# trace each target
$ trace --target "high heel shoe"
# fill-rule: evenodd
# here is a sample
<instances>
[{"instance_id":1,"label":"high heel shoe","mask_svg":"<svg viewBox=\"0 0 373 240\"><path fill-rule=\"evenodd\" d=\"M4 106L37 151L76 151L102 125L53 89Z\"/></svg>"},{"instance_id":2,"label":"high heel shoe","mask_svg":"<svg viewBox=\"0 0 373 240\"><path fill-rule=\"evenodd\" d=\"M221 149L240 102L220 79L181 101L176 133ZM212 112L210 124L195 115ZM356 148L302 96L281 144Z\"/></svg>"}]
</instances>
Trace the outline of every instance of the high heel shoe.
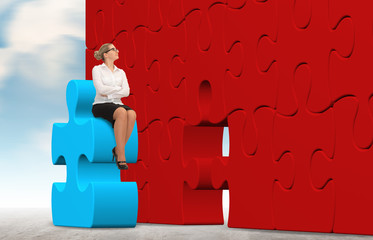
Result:
<instances>
[{"instance_id":1,"label":"high heel shoe","mask_svg":"<svg viewBox=\"0 0 373 240\"><path fill-rule=\"evenodd\" d=\"M114 161L115 158L115 160L117 165L120 170L127 170L128 168L128 164L127 166L126 161L118 161L118 156L115 151L115 147L112 149L113 157L112 161ZM120 164L120 163L124 163L125 164Z\"/></svg>"}]
</instances>

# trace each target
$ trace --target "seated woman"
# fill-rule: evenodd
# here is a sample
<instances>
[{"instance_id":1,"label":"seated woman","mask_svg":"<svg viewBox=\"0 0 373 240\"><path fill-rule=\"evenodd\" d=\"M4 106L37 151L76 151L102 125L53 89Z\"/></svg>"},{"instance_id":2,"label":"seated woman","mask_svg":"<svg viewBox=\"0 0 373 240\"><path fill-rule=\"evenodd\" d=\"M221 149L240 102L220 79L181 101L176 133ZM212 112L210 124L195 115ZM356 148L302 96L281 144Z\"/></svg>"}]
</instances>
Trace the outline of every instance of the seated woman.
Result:
<instances>
[{"instance_id":1,"label":"seated woman","mask_svg":"<svg viewBox=\"0 0 373 240\"><path fill-rule=\"evenodd\" d=\"M115 160L119 169L128 169L125 157L125 146L133 130L136 119L136 114L134 110L122 103L121 98L129 96L130 90L125 72L121 69L117 68L114 63L119 57L119 51L112 43L106 43L101 46L99 50L94 52L94 56L97 60L101 60L104 62L100 65L94 66L92 70L93 81L96 91L96 96L92 108L92 112L95 117L100 117L109 121L114 129L116 144L112 151L113 155L113 162Z\"/></svg>"}]
</instances>

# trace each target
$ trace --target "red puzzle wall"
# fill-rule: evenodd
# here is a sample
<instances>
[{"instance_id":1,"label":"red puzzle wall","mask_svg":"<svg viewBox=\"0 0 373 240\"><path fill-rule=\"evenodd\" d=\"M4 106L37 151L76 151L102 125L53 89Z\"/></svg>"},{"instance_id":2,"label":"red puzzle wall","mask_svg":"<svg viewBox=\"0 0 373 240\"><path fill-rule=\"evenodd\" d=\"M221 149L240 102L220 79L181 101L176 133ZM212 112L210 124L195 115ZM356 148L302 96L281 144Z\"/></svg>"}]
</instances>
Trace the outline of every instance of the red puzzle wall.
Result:
<instances>
[{"instance_id":1,"label":"red puzzle wall","mask_svg":"<svg viewBox=\"0 0 373 240\"><path fill-rule=\"evenodd\" d=\"M86 78L91 79L92 66L102 63L94 59L93 54L103 43L112 42L119 50L120 59L114 64L126 71L132 95L122 101L137 111L139 142L139 159L137 164L129 164L130 170L121 172L123 181L137 181L139 189L139 222L182 224L223 224L222 189L230 189L229 227L348 233L373 234L373 196L371 187L373 183L373 103L372 99L373 91L373 2L369 0L356 2L349 0L108 0L86 0ZM224 126L229 126L230 150L229 157L222 157L222 136Z\"/></svg>"}]
</instances>

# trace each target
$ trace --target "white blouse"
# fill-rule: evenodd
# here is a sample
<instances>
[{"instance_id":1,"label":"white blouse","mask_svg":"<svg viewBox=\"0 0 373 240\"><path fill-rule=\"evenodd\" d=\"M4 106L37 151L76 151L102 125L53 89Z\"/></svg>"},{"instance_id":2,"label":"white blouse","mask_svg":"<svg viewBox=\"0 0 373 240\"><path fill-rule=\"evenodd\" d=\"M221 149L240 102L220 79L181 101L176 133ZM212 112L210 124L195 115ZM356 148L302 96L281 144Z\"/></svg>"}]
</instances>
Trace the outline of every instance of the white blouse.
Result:
<instances>
[{"instance_id":1,"label":"white blouse","mask_svg":"<svg viewBox=\"0 0 373 240\"><path fill-rule=\"evenodd\" d=\"M121 69L117 68L114 64L114 69L113 73L103 62L101 65L97 65L92 69L93 83L95 87L96 91L96 96L93 104L112 102L118 104L124 104L121 102L121 98L129 96L130 90L125 72Z\"/></svg>"}]
</instances>

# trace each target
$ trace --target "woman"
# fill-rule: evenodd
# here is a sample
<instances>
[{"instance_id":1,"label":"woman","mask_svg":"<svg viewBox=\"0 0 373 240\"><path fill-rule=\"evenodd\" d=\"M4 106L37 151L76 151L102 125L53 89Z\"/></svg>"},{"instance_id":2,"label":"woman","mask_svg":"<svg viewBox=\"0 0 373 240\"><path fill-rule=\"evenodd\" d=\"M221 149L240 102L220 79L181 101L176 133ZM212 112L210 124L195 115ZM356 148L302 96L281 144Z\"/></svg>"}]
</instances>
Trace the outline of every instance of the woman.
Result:
<instances>
[{"instance_id":1,"label":"woman","mask_svg":"<svg viewBox=\"0 0 373 240\"><path fill-rule=\"evenodd\" d=\"M106 43L101 46L99 50L94 52L94 57L98 60L103 60L103 63L94 67L92 71L93 81L96 91L96 95L92 109L93 116L103 118L111 122L114 129L114 133L117 146L113 148L113 162L115 158L118 168L124 170L128 169L125 157L125 146L133 130L136 118L136 114L135 111L121 102L121 98L129 96L130 90L125 72L121 69L117 68L114 63L119 57L118 55L119 51L112 43Z\"/></svg>"}]
</instances>

